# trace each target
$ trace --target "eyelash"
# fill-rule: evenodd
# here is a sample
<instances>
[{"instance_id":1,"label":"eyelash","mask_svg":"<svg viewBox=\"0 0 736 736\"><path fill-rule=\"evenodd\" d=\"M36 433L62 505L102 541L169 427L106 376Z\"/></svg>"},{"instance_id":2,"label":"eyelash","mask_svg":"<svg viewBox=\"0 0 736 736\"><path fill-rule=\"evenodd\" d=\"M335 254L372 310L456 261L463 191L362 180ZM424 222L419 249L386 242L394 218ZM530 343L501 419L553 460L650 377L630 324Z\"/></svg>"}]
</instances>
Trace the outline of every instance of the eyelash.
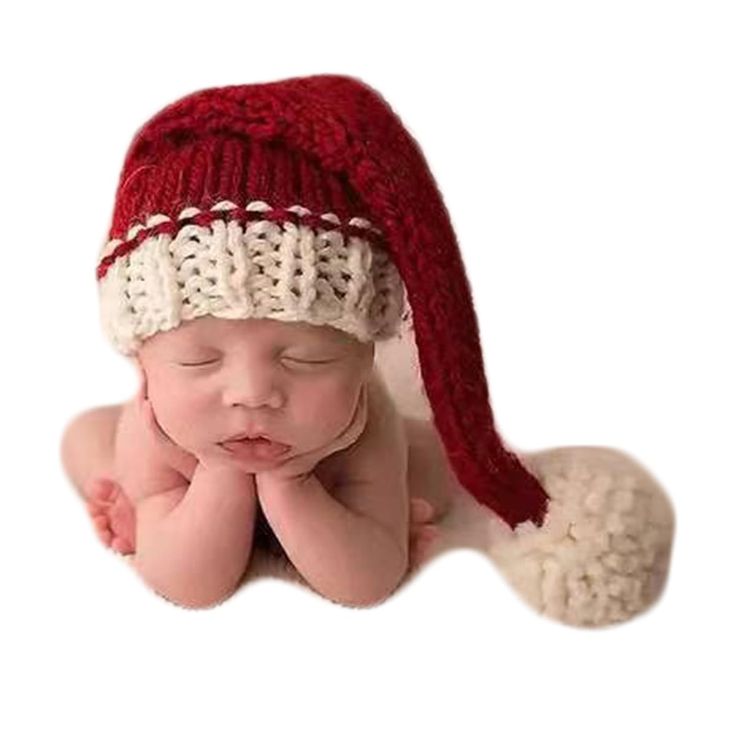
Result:
<instances>
[{"instance_id":1,"label":"eyelash","mask_svg":"<svg viewBox=\"0 0 736 736\"><path fill-rule=\"evenodd\" d=\"M311 361L301 360L287 357L282 360L289 360L297 363L311 365L323 365L327 364L335 362L331 360L319 361Z\"/></svg>"},{"instance_id":2,"label":"eyelash","mask_svg":"<svg viewBox=\"0 0 736 736\"><path fill-rule=\"evenodd\" d=\"M178 364L182 367L198 367L208 365L212 363L216 362L216 360L211 360L213 361L207 361L199 363L180 363Z\"/></svg>"},{"instance_id":3,"label":"eyelash","mask_svg":"<svg viewBox=\"0 0 736 736\"><path fill-rule=\"evenodd\" d=\"M300 364L313 365L325 365L334 362L333 360L317 361L310 361L302 360L286 357L284 357L283 360L289 360ZM199 363L190 363L188 364L182 363L178 364L183 367L200 367L208 365L217 362L217 358L212 360Z\"/></svg>"}]
</instances>

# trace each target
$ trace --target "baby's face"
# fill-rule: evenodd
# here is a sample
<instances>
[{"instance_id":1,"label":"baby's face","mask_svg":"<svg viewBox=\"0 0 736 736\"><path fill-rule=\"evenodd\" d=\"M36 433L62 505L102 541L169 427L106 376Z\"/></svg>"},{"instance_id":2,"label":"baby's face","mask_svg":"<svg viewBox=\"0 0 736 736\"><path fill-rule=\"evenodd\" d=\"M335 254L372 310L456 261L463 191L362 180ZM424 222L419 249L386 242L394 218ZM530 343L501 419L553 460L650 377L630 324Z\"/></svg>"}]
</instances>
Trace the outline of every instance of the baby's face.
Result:
<instances>
[{"instance_id":1,"label":"baby's face","mask_svg":"<svg viewBox=\"0 0 736 736\"><path fill-rule=\"evenodd\" d=\"M191 320L172 330L157 333L144 342L138 354L139 365L146 375L148 396L160 425L175 442L190 452L212 450L214 445L244 432L259 431L276 441L293 447L279 460L319 448L337 437L351 420L362 386L370 377L374 355L374 343L361 343L346 333L331 327L264 319L231 320L208 316ZM243 461L263 468L277 461Z\"/></svg>"}]
</instances>

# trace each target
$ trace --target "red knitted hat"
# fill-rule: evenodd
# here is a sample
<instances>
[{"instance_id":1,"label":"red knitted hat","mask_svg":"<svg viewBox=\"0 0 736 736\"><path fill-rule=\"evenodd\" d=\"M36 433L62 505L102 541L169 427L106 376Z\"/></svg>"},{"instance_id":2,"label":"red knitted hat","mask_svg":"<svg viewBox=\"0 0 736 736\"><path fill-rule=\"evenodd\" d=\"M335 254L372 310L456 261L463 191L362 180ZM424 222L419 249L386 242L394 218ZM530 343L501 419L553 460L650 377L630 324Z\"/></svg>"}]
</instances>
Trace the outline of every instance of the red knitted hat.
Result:
<instances>
[{"instance_id":1,"label":"red knitted hat","mask_svg":"<svg viewBox=\"0 0 736 736\"><path fill-rule=\"evenodd\" d=\"M161 110L138 131L127 153L118 186L111 227L97 267L105 330L119 349L131 354L145 337L206 313L230 318L263 316L333 325L366 340L394 335L402 315L404 289L410 306L421 374L436 426L458 480L481 503L489 507L513 528L529 519L541 527L549 498L536 478L507 450L496 432L486 384L476 316L456 237L437 185L418 146L386 101L359 79L337 75L320 75L272 82L207 89L186 96ZM274 258L274 243L280 244L280 257Z\"/></svg>"}]
</instances>

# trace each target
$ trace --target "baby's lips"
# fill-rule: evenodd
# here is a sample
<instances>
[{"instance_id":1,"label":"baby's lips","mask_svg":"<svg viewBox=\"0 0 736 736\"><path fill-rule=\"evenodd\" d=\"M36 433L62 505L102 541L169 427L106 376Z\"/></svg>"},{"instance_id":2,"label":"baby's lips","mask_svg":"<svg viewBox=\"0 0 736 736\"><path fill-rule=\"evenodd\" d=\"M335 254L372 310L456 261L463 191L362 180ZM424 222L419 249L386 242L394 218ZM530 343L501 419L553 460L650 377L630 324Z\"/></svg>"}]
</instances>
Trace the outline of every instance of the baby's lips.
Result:
<instances>
[{"instance_id":1,"label":"baby's lips","mask_svg":"<svg viewBox=\"0 0 736 736\"><path fill-rule=\"evenodd\" d=\"M245 458L262 459L276 459L287 453L291 448L291 446L272 440L250 440L246 442L242 441L227 441L218 444L232 454Z\"/></svg>"}]
</instances>

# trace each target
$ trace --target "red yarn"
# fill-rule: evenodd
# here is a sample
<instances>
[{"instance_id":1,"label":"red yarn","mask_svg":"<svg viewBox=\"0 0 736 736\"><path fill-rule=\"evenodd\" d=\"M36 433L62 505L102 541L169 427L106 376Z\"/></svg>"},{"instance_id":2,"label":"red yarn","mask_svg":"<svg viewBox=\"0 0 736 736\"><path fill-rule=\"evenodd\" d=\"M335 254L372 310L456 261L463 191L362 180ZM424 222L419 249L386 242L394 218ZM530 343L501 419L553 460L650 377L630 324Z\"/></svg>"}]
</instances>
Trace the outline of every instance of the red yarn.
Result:
<instances>
[{"instance_id":1,"label":"red yarn","mask_svg":"<svg viewBox=\"0 0 736 736\"><path fill-rule=\"evenodd\" d=\"M412 312L421 373L437 427L458 480L481 503L487 505L512 527L528 520L543 524L549 498L539 482L503 444L495 429L486 382L475 311L458 244L443 199L418 145L380 94L356 78L337 75L318 75L266 83L213 88L193 93L165 107L138 131L127 153L118 188L109 238L124 238L129 226L159 212L175 219L182 209L193 205L203 209L224 198L244 207L246 200L260 199L277 208L300 203L314 213L333 212L342 219L362 215L379 228L405 285ZM120 249L98 267L98 279L125 248Z\"/></svg>"}]
</instances>

